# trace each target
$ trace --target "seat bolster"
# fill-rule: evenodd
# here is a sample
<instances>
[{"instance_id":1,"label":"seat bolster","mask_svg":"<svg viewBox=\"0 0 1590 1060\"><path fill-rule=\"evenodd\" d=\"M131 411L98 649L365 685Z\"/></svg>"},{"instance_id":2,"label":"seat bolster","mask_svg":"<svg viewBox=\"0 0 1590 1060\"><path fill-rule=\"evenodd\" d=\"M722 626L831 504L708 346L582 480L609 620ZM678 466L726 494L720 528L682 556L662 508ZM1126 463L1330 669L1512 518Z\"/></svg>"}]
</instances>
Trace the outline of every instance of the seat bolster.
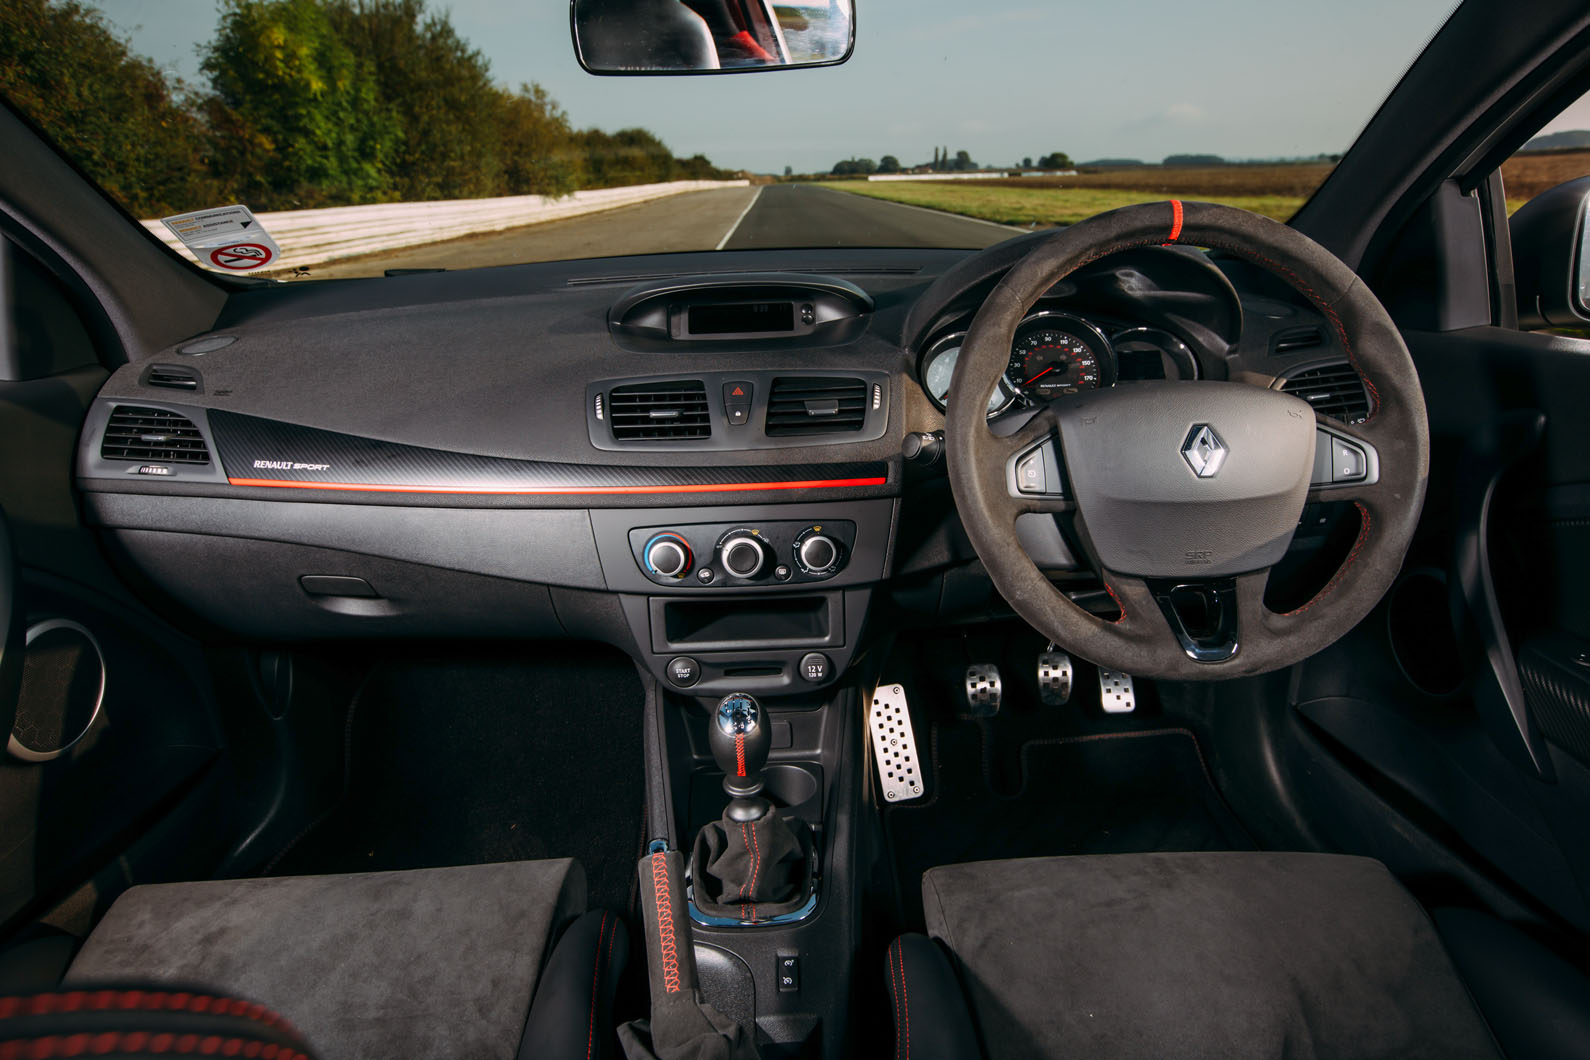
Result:
<instances>
[{"instance_id":1,"label":"seat bolster","mask_svg":"<svg viewBox=\"0 0 1590 1060\"><path fill-rule=\"evenodd\" d=\"M65 976L66 985L122 981L195 984L226 995L257 999L288 1016L320 1053L335 1060L413 1056L511 1060L516 1054L540 972L559 928L585 911L585 875L577 862L565 859L331 876L279 877L133 887L119 898L92 933Z\"/></svg>"},{"instance_id":2,"label":"seat bolster","mask_svg":"<svg viewBox=\"0 0 1590 1060\"><path fill-rule=\"evenodd\" d=\"M1443 908L1431 913L1440 937L1487 1023L1508 1057L1536 1060L1582 1060L1590 1046L1590 977L1516 927L1490 914L1467 909Z\"/></svg>"},{"instance_id":3,"label":"seat bolster","mask_svg":"<svg viewBox=\"0 0 1590 1060\"><path fill-rule=\"evenodd\" d=\"M889 989L894 1018L895 1043L894 1060L971 1060L981 1055L970 1012L949 958L931 938L915 933L900 936L888 947L886 984Z\"/></svg>"},{"instance_id":4,"label":"seat bolster","mask_svg":"<svg viewBox=\"0 0 1590 1060\"><path fill-rule=\"evenodd\" d=\"M593 1060L614 1055L617 1040L612 1015L613 1001L621 975L627 964L629 945L628 931L621 917L608 910L592 910L570 925L556 945L537 986L518 1053L519 1060Z\"/></svg>"}]
</instances>

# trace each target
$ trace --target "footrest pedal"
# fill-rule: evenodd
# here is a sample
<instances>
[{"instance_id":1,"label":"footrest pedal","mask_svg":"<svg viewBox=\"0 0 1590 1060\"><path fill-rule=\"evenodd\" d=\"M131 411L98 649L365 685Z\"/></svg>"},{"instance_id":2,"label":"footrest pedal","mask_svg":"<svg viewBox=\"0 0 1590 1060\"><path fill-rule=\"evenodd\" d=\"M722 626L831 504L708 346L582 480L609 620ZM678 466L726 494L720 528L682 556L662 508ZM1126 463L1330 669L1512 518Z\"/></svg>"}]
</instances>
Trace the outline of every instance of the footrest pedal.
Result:
<instances>
[{"instance_id":1,"label":"footrest pedal","mask_svg":"<svg viewBox=\"0 0 1590 1060\"><path fill-rule=\"evenodd\" d=\"M901 685L882 684L877 687L872 696L867 725L871 740L880 788L887 803L899 803L922 797L926 790L906 696Z\"/></svg>"}]
</instances>

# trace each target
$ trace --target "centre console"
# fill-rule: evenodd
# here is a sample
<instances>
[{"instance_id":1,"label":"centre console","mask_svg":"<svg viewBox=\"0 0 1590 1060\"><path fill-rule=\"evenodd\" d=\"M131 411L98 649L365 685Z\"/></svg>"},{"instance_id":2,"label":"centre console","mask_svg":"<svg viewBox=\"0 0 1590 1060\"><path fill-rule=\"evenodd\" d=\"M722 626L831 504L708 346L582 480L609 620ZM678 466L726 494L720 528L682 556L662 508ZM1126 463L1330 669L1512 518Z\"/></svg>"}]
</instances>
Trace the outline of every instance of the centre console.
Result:
<instances>
[{"instance_id":1,"label":"centre console","mask_svg":"<svg viewBox=\"0 0 1590 1060\"><path fill-rule=\"evenodd\" d=\"M873 588L889 572L897 502L891 498L841 502L701 508L595 509L589 513L607 588L616 592L642 662L665 687L696 696L715 697L738 691L772 696L809 693L832 685L853 661Z\"/></svg>"}]
</instances>

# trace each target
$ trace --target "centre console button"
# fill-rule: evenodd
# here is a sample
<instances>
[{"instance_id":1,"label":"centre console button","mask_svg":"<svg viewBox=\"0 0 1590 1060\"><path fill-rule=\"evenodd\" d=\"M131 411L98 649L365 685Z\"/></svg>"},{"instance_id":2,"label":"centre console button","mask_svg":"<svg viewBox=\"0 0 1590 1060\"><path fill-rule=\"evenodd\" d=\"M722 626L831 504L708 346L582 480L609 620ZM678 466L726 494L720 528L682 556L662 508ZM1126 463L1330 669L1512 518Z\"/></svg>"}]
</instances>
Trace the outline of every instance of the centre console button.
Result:
<instances>
[{"instance_id":1,"label":"centre console button","mask_svg":"<svg viewBox=\"0 0 1590 1060\"><path fill-rule=\"evenodd\" d=\"M683 688L688 688L697 683L700 677L700 667L697 661L689 657L678 657L668 662L667 671L669 679L676 685Z\"/></svg>"}]
</instances>

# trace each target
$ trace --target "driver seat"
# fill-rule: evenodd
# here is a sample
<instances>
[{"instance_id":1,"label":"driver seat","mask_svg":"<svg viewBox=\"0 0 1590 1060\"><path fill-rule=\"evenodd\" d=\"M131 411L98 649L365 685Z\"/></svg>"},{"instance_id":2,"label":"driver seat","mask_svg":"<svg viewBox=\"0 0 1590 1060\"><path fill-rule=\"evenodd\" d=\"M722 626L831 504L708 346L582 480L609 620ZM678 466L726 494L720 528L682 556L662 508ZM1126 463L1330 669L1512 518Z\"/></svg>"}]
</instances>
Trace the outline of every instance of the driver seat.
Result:
<instances>
[{"instance_id":1,"label":"driver seat","mask_svg":"<svg viewBox=\"0 0 1590 1060\"><path fill-rule=\"evenodd\" d=\"M888 986L895 1005L896 1058L1174 1058L1495 1058L1500 1051L1429 917L1380 862L1358 857L1301 853L1220 852L1079 856L948 865L929 870L921 881L928 937L907 934L888 947Z\"/></svg>"}]
</instances>

